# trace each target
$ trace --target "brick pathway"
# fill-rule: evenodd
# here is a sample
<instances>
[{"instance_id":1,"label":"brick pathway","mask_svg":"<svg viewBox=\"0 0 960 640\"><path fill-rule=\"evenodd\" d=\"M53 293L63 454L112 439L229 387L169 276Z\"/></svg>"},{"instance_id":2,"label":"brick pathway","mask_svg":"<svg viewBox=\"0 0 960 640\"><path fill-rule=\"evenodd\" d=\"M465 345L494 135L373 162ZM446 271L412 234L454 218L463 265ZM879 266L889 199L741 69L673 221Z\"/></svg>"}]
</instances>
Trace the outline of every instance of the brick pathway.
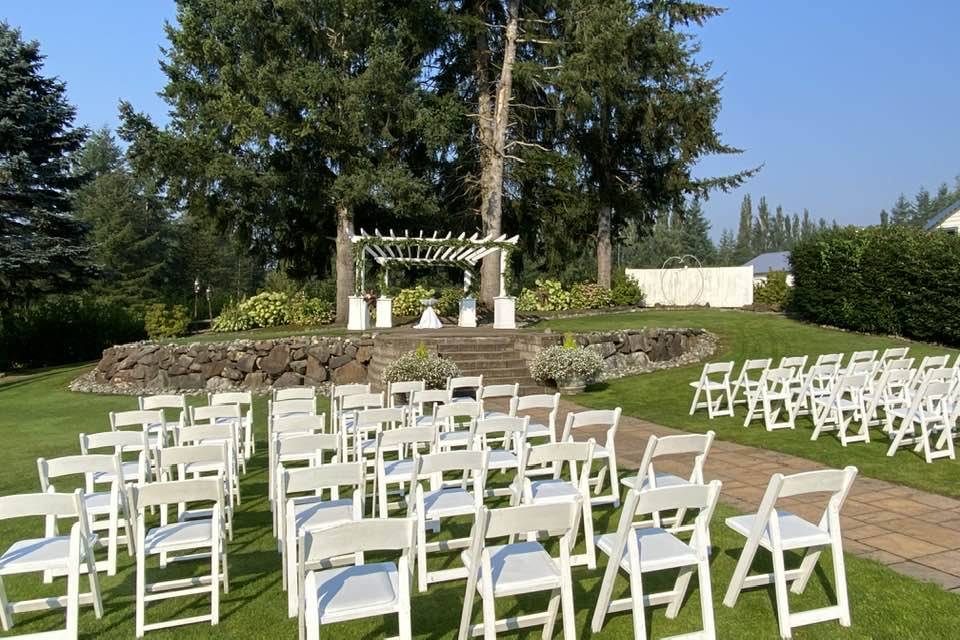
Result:
<instances>
[{"instance_id":1,"label":"brick pathway","mask_svg":"<svg viewBox=\"0 0 960 640\"><path fill-rule=\"evenodd\" d=\"M960 593L960 500L938 495L859 475L841 513L845 551L878 561L905 575L939 584L945 589ZM723 482L721 501L740 511L751 512L757 509L770 477L775 471L787 474L825 468L822 464L786 454L718 440L714 442L706 464L705 476L708 480L719 479ZM621 472L638 467L649 436L686 433L632 417L623 416L617 436L618 461ZM821 496L813 496L813 503L804 504L803 499L783 499L779 505L806 518L818 521L824 505ZM689 476L689 463L665 460L657 469ZM570 411L582 411L584 407L565 401L561 405L560 420ZM599 442L603 432L597 432L596 436Z\"/></svg>"}]
</instances>

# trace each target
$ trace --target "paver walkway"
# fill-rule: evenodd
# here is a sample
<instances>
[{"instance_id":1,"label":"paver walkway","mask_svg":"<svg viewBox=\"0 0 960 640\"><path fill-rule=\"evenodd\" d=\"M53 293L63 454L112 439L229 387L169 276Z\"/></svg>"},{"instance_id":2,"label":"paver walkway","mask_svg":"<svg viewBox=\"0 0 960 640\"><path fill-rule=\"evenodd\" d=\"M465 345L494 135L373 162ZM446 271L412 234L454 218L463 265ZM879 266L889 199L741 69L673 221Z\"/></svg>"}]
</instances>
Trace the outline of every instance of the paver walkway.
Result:
<instances>
[{"instance_id":1,"label":"paver walkway","mask_svg":"<svg viewBox=\"0 0 960 640\"><path fill-rule=\"evenodd\" d=\"M960 500L937 495L860 475L857 479L841 513L845 551L878 561L905 575L939 584L945 589L960 593ZM712 446L705 469L706 480L718 479L723 482L721 501L741 511L751 512L757 509L770 477L775 471L787 474L826 468L823 464L782 453L727 442L717 439ZM617 436L617 454L621 472L639 467L648 436L687 433L624 415ZM819 521L824 505L822 496L813 495L813 500L784 499L777 504L812 521ZM656 468L681 475L690 475L689 463L666 459ZM587 410L571 402L565 401L561 403L560 420L567 412ZM602 443L602 429L593 434Z\"/></svg>"}]
</instances>

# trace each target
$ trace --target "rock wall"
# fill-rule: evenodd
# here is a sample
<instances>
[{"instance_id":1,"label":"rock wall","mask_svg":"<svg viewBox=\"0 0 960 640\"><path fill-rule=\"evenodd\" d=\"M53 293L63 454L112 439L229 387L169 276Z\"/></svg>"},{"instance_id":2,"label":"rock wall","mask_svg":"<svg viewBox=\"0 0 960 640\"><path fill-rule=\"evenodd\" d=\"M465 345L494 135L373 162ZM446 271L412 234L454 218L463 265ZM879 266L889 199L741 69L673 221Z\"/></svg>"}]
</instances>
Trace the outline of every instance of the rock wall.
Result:
<instances>
[{"instance_id":1,"label":"rock wall","mask_svg":"<svg viewBox=\"0 0 960 640\"><path fill-rule=\"evenodd\" d=\"M261 391L274 387L306 385L321 385L329 381L336 383L366 382L373 341L369 338L314 337L294 337L255 341L245 340L217 343L199 343L181 345L144 342L115 346L104 350L101 361L92 372L78 379L72 386L75 390L115 393L130 393L172 391L185 392L233 390L237 389Z\"/></svg>"}]
</instances>

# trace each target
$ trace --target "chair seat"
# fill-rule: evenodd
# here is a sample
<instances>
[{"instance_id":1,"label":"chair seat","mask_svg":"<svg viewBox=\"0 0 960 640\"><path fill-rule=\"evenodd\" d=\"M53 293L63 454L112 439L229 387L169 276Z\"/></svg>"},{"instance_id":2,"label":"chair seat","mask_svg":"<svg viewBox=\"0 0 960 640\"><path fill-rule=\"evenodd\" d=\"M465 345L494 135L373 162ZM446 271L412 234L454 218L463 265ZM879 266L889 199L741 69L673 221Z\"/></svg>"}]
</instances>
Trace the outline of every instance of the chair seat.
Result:
<instances>
[{"instance_id":1,"label":"chair seat","mask_svg":"<svg viewBox=\"0 0 960 640\"><path fill-rule=\"evenodd\" d=\"M720 382L706 381L708 382L701 382L700 380L688 383L691 387L695 388L699 388L705 390L720 390L724 391L728 389L728 385Z\"/></svg>"},{"instance_id":2,"label":"chair seat","mask_svg":"<svg viewBox=\"0 0 960 640\"><path fill-rule=\"evenodd\" d=\"M556 562L539 542L529 541L511 544L485 547L490 555L494 596L501 596L554 589L560 586L560 572ZM470 569L470 550L464 550L461 555L464 565ZM478 592L483 587L479 580L477 586Z\"/></svg>"},{"instance_id":3,"label":"chair seat","mask_svg":"<svg viewBox=\"0 0 960 640\"><path fill-rule=\"evenodd\" d=\"M655 472L655 486L658 488L677 486L685 486L691 484L689 480L673 474L665 472ZM631 476L622 479L620 483L632 490L636 488L636 476ZM645 477L642 485L639 490L643 491L649 489L651 485L649 477Z\"/></svg>"},{"instance_id":4,"label":"chair seat","mask_svg":"<svg viewBox=\"0 0 960 640\"><path fill-rule=\"evenodd\" d=\"M578 490L571 482L560 479L548 479L544 480L535 480L530 483L530 489L534 503L544 503L567 502L573 501L580 495Z\"/></svg>"},{"instance_id":5,"label":"chair seat","mask_svg":"<svg viewBox=\"0 0 960 640\"><path fill-rule=\"evenodd\" d=\"M213 540L214 531L213 524L210 520L202 519L195 519L166 525L149 530L145 537L144 546L145 553L158 553L162 551L194 548L196 547L209 546Z\"/></svg>"},{"instance_id":6,"label":"chair seat","mask_svg":"<svg viewBox=\"0 0 960 640\"><path fill-rule=\"evenodd\" d=\"M316 593L306 593L305 597L317 603L321 623L326 623L352 619L354 617L365 617L397 608L399 598L399 575L395 564L386 562L334 568L310 572L316 581Z\"/></svg>"},{"instance_id":7,"label":"chair seat","mask_svg":"<svg viewBox=\"0 0 960 640\"><path fill-rule=\"evenodd\" d=\"M413 426L432 426L434 423L434 417L431 415L423 415L419 416L416 416L413 421Z\"/></svg>"},{"instance_id":8,"label":"chair seat","mask_svg":"<svg viewBox=\"0 0 960 640\"><path fill-rule=\"evenodd\" d=\"M501 449L493 449L488 451L488 469L505 469L518 468L519 464L518 458L513 452Z\"/></svg>"},{"instance_id":9,"label":"chair seat","mask_svg":"<svg viewBox=\"0 0 960 640\"><path fill-rule=\"evenodd\" d=\"M550 426L542 423L530 423L527 428L526 435L527 438L534 437L541 437L545 436L548 437L553 435Z\"/></svg>"},{"instance_id":10,"label":"chair seat","mask_svg":"<svg viewBox=\"0 0 960 640\"><path fill-rule=\"evenodd\" d=\"M462 488L454 487L429 492L424 494L424 518L428 520L444 517L475 514L476 506L474 496Z\"/></svg>"},{"instance_id":11,"label":"chair seat","mask_svg":"<svg viewBox=\"0 0 960 640\"><path fill-rule=\"evenodd\" d=\"M384 476L388 479L398 479L407 480L411 478L414 468L414 461L410 459L402 459L395 461L386 461L384 464Z\"/></svg>"},{"instance_id":12,"label":"chair seat","mask_svg":"<svg viewBox=\"0 0 960 640\"><path fill-rule=\"evenodd\" d=\"M651 572L692 565L698 562L696 552L687 544L669 532L660 527L634 529L640 552L640 564L641 572ZM613 548L617 541L617 534L609 533L595 537L597 548L609 556L613 555ZM628 553L625 546L619 561L620 567L629 574L630 568Z\"/></svg>"},{"instance_id":13,"label":"chair seat","mask_svg":"<svg viewBox=\"0 0 960 640\"><path fill-rule=\"evenodd\" d=\"M853 411L860 408L860 404L847 398L837 398L831 405L829 397L826 396L814 397L815 403L822 406L830 405L835 408L839 409L842 411Z\"/></svg>"},{"instance_id":14,"label":"chair seat","mask_svg":"<svg viewBox=\"0 0 960 640\"><path fill-rule=\"evenodd\" d=\"M199 473L224 472L225 470L222 462L205 462L203 463L197 462L195 463L188 463L184 465L184 473L187 474Z\"/></svg>"},{"instance_id":15,"label":"chair seat","mask_svg":"<svg viewBox=\"0 0 960 640\"><path fill-rule=\"evenodd\" d=\"M452 444L467 444L470 442L471 436L470 432L466 430L456 430L454 431L444 431L439 434L439 440L441 443Z\"/></svg>"},{"instance_id":16,"label":"chair seat","mask_svg":"<svg viewBox=\"0 0 960 640\"><path fill-rule=\"evenodd\" d=\"M509 414L505 412L493 410L494 411L484 411L482 418L485 419L501 417L507 417Z\"/></svg>"},{"instance_id":17,"label":"chair seat","mask_svg":"<svg viewBox=\"0 0 960 640\"><path fill-rule=\"evenodd\" d=\"M111 492L98 492L94 493L84 493L83 500L86 510L89 515L102 515L110 513L114 506ZM119 494L118 496L118 505L119 503Z\"/></svg>"},{"instance_id":18,"label":"chair seat","mask_svg":"<svg viewBox=\"0 0 960 640\"><path fill-rule=\"evenodd\" d=\"M135 461L122 462L121 471L126 481L137 481L140 468L139 462ZM109 471L93 472L93 483L111 483L115 481L115 474Z\"/></svg>"},{"instance_id":19,"label":"chair seat","mask_svg":"<svg viewBox=\"0 0 960 640\"><path fill-rule=\"evenodd\" d=\"M5 575L42 571L52 569L56 570L66 568L69 556L69 536L58 536L42 538L21 540L14 543L0 557L0 574ZM92 533L89 537L91 545L95 545L99 539Z\"/></svg>"},{"instance_id":20,"label":"chair seat","mask_svg":"<svg viewBox=\"0 0 960 640\"><path fill-rule=\"evenodd\" d=\"M297 532L320 525L326 525L352 521L354 513L353 499L325 500L318 499L294 504L294 520Z\"/></svg>"},{"instance_id":21,"label":"chair seat","mask_svg":"<svg viewBox=\"0 0 960 640\"><path fill-rule=\"evenodd\" d=\"M783 549L804 548L829 544L831 541L829 533L823 530L806 520L794 514L784 511L777 511ZM755 521L756 514L728 517L726 521L727 526L745 537L749 537ZM764 531L760 541L761 546L769 550L771 546L767 527Z\"/></svg>"}]
</instances>

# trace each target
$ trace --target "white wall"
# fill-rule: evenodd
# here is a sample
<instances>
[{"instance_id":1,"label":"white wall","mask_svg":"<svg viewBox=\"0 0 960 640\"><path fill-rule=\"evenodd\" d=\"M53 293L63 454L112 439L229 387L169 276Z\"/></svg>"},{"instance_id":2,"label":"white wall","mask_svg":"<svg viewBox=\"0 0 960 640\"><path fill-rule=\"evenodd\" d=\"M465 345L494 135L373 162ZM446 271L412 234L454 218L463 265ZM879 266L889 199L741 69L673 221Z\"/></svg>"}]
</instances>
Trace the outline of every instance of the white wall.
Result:
<instances>
[{"instance_id":1,"label":"white wall","mask_svg":"<svg viewBox=\"0 0 960 640\"><path fill-rule=\"evenodd\" d=\"M645 302L649 307L656 304L684 306L708 304L712 307L740 307L753 304L753 292L754 278L752 265L751 266L728 267L673 269L626 269L626 275L639 285L645 296Z\"/></svg>"},{"instance_id":2,"label":"white wall","mask_svg":"<svg viewBox=\"0 0 960 640\"><path fill-rule=\"evenodd\" d=\"M940 229L955 232L960 231L960 209L958 211L949 216L936 227Z\"/></svg>"}]
</instances>

